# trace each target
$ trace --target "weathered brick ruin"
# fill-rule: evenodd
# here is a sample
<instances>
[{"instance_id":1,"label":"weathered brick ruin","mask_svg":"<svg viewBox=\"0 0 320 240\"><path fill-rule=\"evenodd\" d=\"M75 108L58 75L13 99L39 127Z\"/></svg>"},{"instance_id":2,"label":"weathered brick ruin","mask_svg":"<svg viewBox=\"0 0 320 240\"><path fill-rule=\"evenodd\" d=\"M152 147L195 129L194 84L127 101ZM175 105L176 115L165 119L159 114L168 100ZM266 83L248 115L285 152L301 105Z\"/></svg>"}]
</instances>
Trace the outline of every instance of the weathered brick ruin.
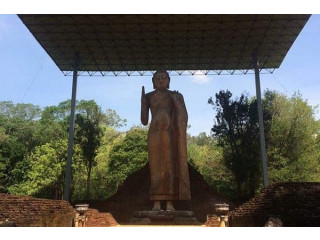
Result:
<instances>
[{"instance_id":1,"label":"weathered brick ruin","mask_svg":"<svg viewBox=\"0 0 320 240\"><path fill-rule=\"evenodd\" d=\"M71 227L76 213L72 206L66 201L60 200L55 200L35 198L27 196L18 196L0 193L0 222L3 221L8 220L14 223L19 227L43 227L48 226L53 227L57 227L61 226L66 227Z\"/></svg>"},{"instance_id":2,"label":"weathered brick ruin","mask_svg":"<svg viewBox=\"0 0 320 240\"><path fill-rule=\"evenodd\" d=\"M69 227L74 226L74 220L76 216L76 210L66 201L35 198L27 196L18 196L0 193L0 221L5 226L13 225L19 227ZM98 210L89 208L85 214L87 217L86 227L109 227L119 225L110 213L100 213ZM8 224L6 224L6 220L8 220Z\"/></svg>"},{"instance_id":3,"label":"weathered brick ruin","mask_svg":"<svg viewBox=\"0 0 320 240\"><path fill-rule=\"evenodd\" d=\"M110 213L100 213L98 210L89 208L86 212L85 214L87 217L87 221L85 225L87 227L107 227L119 225L118 224L117 222Z\"/></svg>"},{"instance_id":4,"label":"weathered brick ruin","mask_svg":"<svg viewBox=\"0 0 320 240\"><path fill-rule=\"evenodd\" d=\"M292 182L290 183L279 183L273 184L262 190L261 193L256 196L233 211L229 213L229 226L264 226L270 217L279 218L282 222L284 227L305 226L305 227L320 226L320 183L299 183Z\"/></svg>"}]
</instances>

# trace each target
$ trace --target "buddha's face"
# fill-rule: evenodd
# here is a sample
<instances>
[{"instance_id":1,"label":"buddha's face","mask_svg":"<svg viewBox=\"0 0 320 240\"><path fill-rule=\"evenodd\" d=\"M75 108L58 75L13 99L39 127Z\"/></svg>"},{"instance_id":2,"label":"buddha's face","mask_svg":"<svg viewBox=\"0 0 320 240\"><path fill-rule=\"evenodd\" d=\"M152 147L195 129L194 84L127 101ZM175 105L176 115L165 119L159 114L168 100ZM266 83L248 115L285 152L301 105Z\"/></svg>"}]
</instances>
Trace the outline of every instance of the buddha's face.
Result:
<instances>
[{"instance_id":1,"label":"buddha's face","mask_svg":"<svg viewBox=\"0 0 320 240\"><path fill-rule=\"evenodd\" d=\"M169 82L170 80L167 73L165 72L159 72L154 75L153 80L154 88L158 90L164 90L168 88L169 88Z\"/></svg>"}]
</instances>

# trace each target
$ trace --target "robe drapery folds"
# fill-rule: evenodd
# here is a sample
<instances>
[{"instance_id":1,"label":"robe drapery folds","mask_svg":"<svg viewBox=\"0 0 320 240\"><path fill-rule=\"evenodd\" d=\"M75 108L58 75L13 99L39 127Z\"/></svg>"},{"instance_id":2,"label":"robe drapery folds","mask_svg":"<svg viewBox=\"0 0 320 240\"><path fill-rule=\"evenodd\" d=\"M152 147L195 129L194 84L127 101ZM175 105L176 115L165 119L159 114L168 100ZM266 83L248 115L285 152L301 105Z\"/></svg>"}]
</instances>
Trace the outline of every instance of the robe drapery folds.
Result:
<instances>
[{"instance_id":1,"label":"robe drapery folds","mask_svg":"<svg viewBox=\"0 0 320 240\"><path fill-rule=\"evenodd\" d=\"M150 107L152 118L148 134L148 152L150 171L151 182L150 189L150 200L156 201L159 200L187 200L191 198L189 176L187 158L187 149L186 132L188 117L183 97L179 92L167 90L160 92L156 90L145 95L145 101L141 107L141 116L147 116Z\"/></svg>"}]
</instances>

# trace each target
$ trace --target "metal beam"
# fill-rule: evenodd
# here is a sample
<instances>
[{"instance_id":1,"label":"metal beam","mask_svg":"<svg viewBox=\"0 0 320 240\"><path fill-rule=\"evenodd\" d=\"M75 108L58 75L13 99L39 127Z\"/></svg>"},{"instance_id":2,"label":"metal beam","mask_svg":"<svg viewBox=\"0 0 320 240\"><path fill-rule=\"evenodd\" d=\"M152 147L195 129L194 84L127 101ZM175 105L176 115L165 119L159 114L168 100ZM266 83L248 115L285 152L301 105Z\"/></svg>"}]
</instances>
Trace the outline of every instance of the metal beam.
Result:
<instances>
[{"instance_id":1,"label":"metal beam","mask_svg":"<svg viewBox=\"0 0 320 240\"><path fill-rule=\"evenodd\" d=\"M76 96L77 86L77 82L79 63L79 57L77 53L75 54L74 65L73 76L72 91L71 108L70 121L69 130L68 147L68 151L66 169L65 179L64 200L69 201L70 195L71 175L71 167L73 151L73 140L74 134L75 114Z\"/></svg>"},{"instance_id":2,"label":"metal beam","mask_svg":"<svg viewBox=\"0 0 320 240\"><path fill-rule=\"evenodd\" d=\"M269 185L268 181L267 164L267 159L265 141L264 128L263 117L262 104L261 95L260 76L259 67L258 54L256 51L253 55L254 64L255 76L256 89L257 105L258 112L260 140L261 157L262 159L263 177L264 187L268 186Z\"/></svg>"}]
</instances>

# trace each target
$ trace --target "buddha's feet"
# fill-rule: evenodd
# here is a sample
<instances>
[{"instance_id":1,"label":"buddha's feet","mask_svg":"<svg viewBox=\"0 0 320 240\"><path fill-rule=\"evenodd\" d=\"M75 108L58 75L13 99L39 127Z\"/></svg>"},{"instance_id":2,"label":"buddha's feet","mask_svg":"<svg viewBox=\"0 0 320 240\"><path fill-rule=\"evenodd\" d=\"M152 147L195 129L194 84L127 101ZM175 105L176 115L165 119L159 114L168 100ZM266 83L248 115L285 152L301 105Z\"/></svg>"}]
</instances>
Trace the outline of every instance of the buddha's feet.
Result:
<instances>
[{"instance_id":1,"label":"buddha's feet","mask_svg":"<svg viewBox=\"0 0 320 240\"><path fill-rule=\"evenodd\" d=\"M169 211L175 211L175 209L173 205L172 201L167 201L166 204L166 210Z\"/></svg>"},{"instance_id":2,"label":"buddha's feet","mask_svg":"<svg viewBox=\"0 0 320 240\"><path fill-rule=\"evenodd\" d=\"M161 209L161 205L160 201L154 201L154 205L152 211L160 211Z\"/></svg>"}]
</instances>

